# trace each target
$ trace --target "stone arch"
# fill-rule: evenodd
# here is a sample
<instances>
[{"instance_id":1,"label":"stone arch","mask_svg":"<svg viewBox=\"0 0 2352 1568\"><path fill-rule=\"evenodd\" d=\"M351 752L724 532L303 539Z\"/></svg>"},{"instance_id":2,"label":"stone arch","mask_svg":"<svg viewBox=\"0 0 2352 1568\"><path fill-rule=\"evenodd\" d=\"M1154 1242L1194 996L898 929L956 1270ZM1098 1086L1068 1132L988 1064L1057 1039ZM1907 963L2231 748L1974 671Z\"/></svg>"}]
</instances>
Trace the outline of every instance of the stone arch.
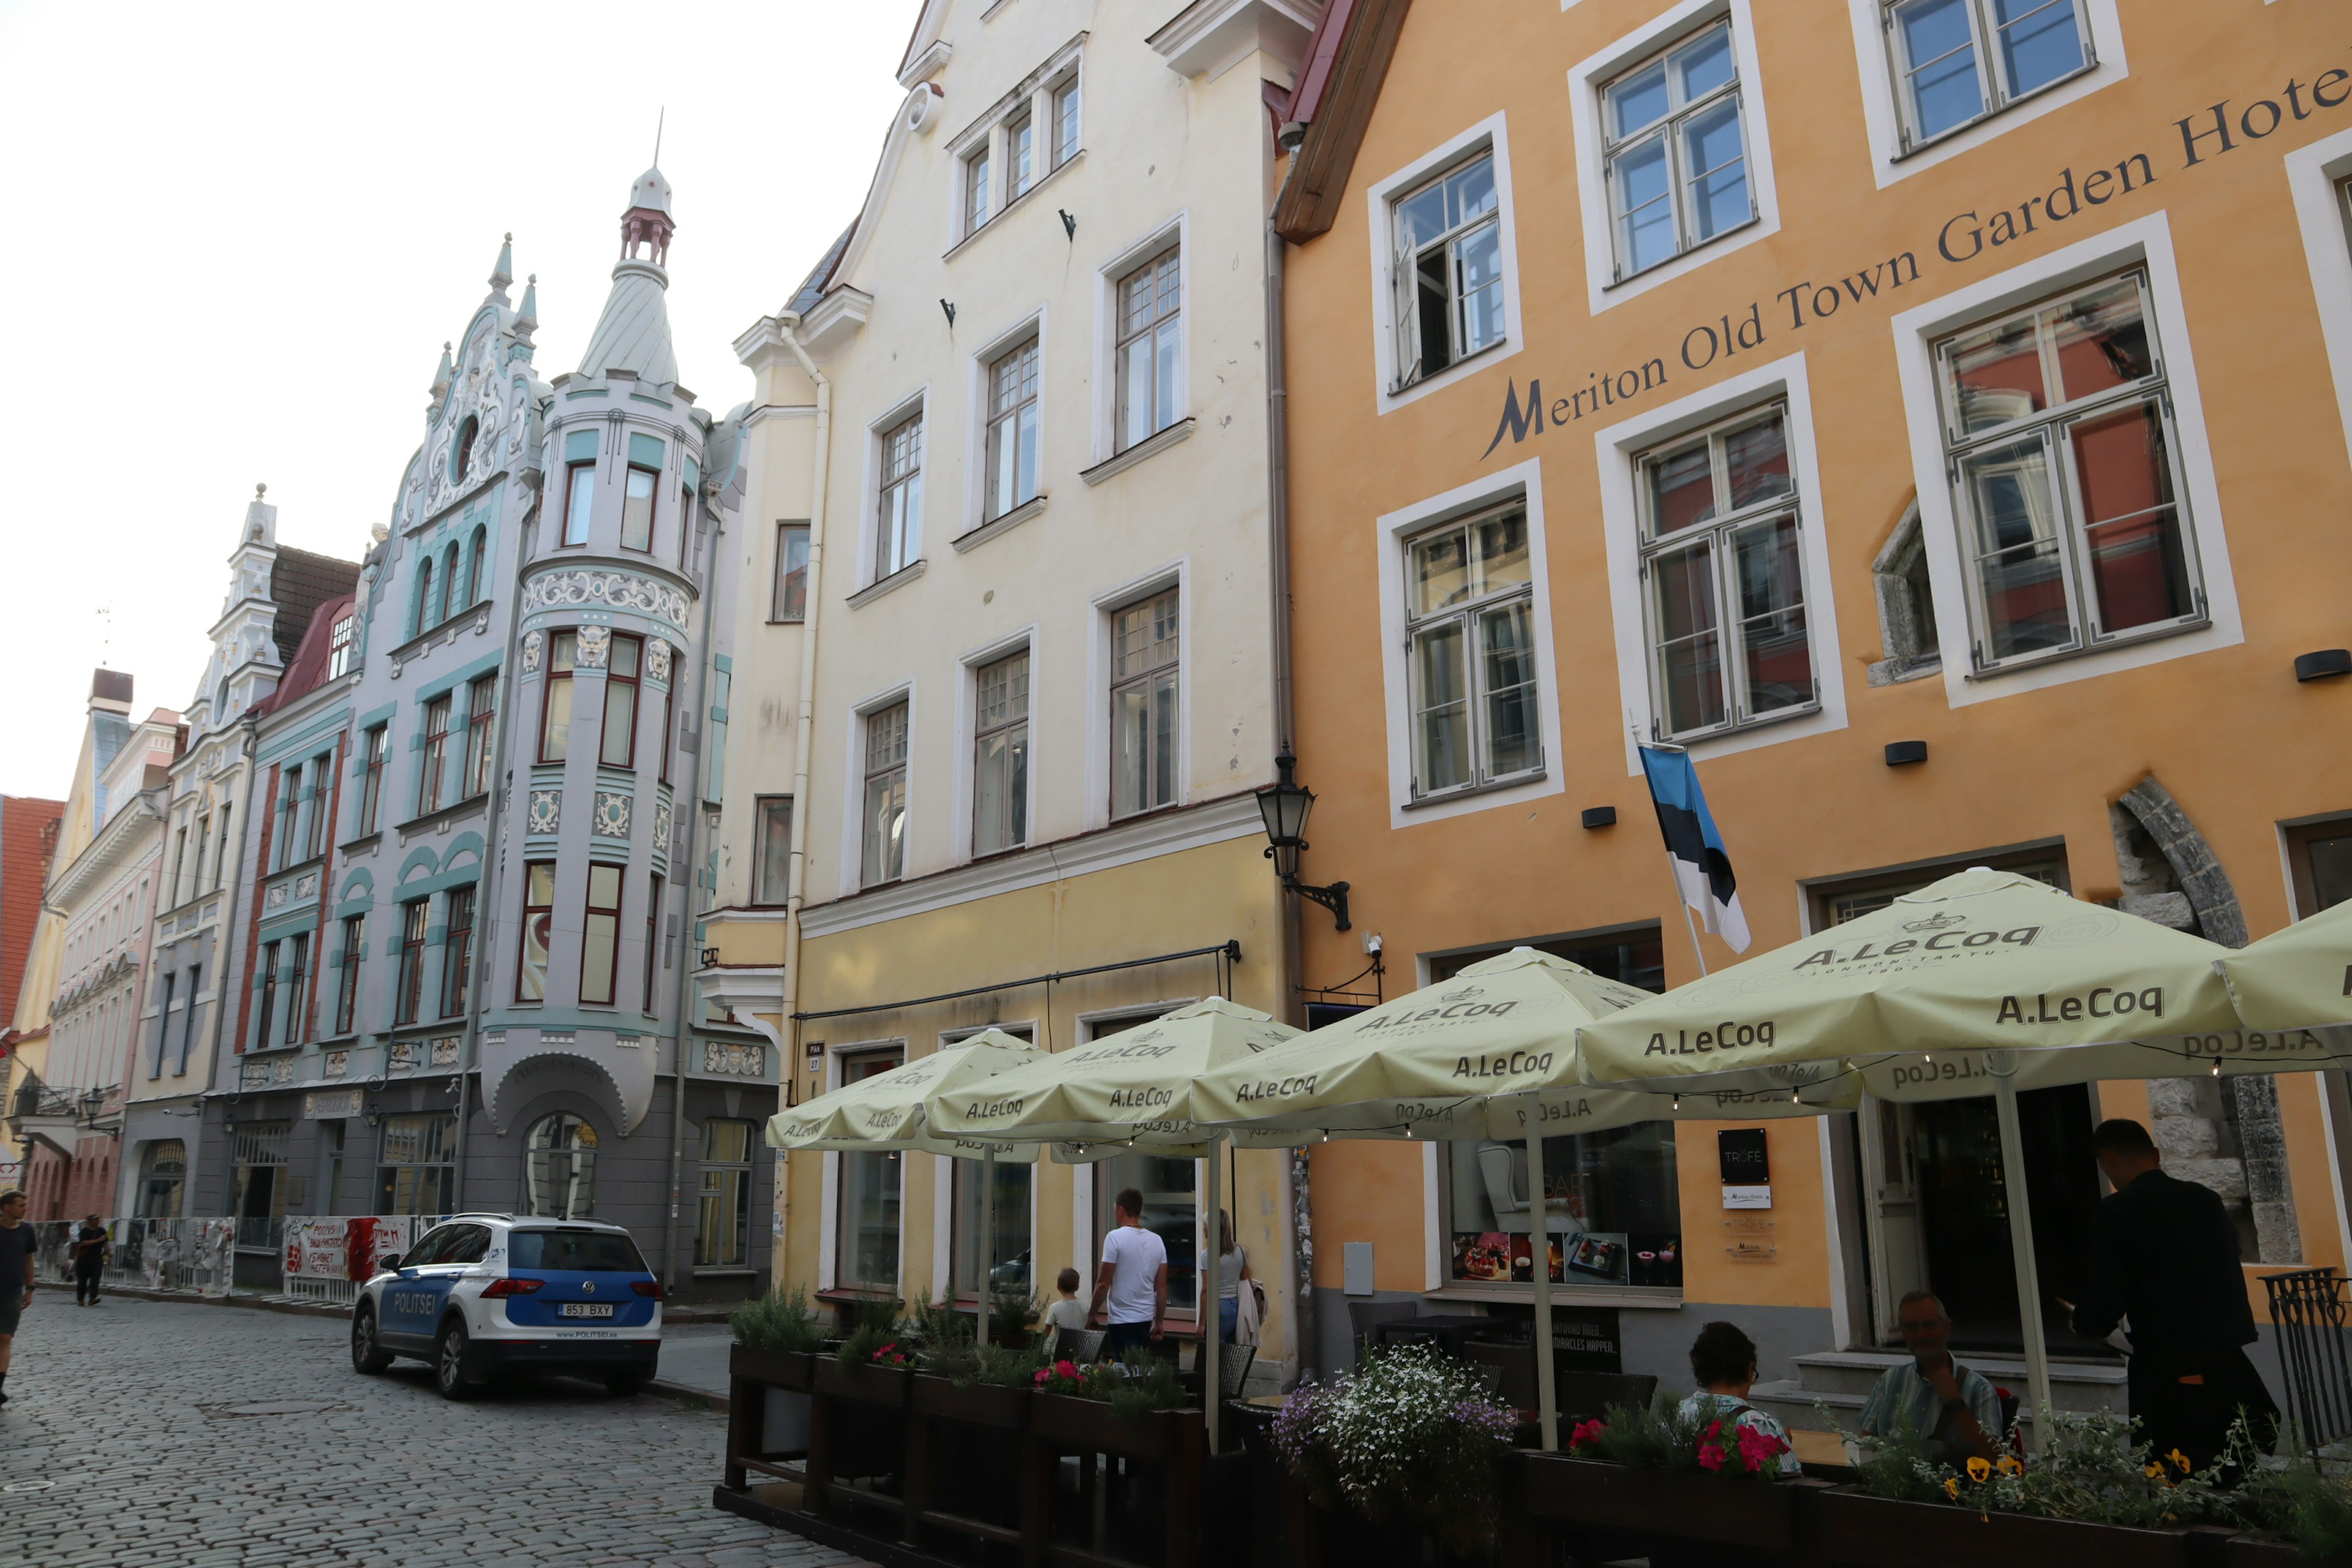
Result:
<instances>
[{"instance_id":1,"label":"stone arch","mask_svg":"<svg viewBox=\"0 0 2352 1568\"><path fill-rule=\"evenodd\" d=\"M440 863L430 846L419 846L403 861L395 884L403 886L420 878L429 878L436 874Z\"/></svg>"},{"instance_id":2,"label":"stone arch","mask_svg":"<svg viewBox=\"0 0 2352 1568\"><path fill-rule=\"evenodd\" d=\"M635 1130L626 1093L618 1079L603 1063L574 1051L551 1047L519 1058L494 1077L486 1092L486 1104L494 1131L502 1138L520 1130L526 1119L541 1113L542 1102L571 1096L591 1106L623 1138Z\"/></svg>"},{"instance_id":3,"label":"stone arch","mask_svg":"<svg viewBox=\"0 0 2352 1568\"><path fill-rule=\"evenodd\" d=\"M1920 512L1914 496L1872 563L1874 593L1882 636L1882 658L1866 668L1866 682L1874 688L1915 679L1940 670L1941 656L1931 588L1928 581Z\"/></svg>"}]
</instances>

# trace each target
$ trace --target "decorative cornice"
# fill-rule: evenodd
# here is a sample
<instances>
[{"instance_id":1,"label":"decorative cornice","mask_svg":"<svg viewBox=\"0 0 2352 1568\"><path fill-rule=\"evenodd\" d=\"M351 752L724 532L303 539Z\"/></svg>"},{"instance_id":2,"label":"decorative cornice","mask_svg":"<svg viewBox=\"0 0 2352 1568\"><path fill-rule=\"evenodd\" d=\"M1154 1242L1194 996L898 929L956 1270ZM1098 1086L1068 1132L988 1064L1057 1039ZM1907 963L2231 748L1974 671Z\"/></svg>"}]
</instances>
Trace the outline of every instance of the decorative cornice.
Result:
<instances>
[{"instance_id":1,"label":"decorative cornice","mask_svg":"<svg viewBox=\"0 0 2352 1568\"><path fill-rule=\"evenodd\" d=\"M858 609L920 578L927 569L926 560L918 559L887 576L878 580L849 596L846 603L850 609Z\"/></svg>"},{"instance_id":2,"label":"decorative cornice","mask_svg":"<svg viewBox=\"0 0 2352 1568\"><path fill-rule=\"evenodd\" d=\"M525 582L520 608L522 615L565 607L601 607L645 615L661 621L683 635L688 624L688 595L683 589L637 571L562 564L543 569Z\"/></svg>"}]
</instances>

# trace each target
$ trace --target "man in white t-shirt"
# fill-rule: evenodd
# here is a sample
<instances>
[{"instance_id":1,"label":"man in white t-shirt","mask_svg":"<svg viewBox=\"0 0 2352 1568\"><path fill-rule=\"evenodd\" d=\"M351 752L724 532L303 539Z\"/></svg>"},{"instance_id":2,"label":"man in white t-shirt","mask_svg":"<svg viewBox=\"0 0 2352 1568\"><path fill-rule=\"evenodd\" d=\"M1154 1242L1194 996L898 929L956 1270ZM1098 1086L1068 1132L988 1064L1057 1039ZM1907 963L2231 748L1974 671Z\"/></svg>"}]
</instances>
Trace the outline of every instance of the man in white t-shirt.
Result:
<instances>
[{"instance_id":1,"label":"man in white t-shirt","mask_svg":"<svg viewBox=\"0 0 2352 1568\"><path fill-rule=\"evenodd\" d=\"M1130 1187L1119 1193L1115 1201L1116 1225L1105 1238L1092 1304L1092 1312L1102 1315L1108 1327L1103 1353L1112 1359L1160 1340L1168 1290L1167 1252L1162 1239L1142 1224L1143 1199L1139 1191Z\"/></svg>"}]
</instances>

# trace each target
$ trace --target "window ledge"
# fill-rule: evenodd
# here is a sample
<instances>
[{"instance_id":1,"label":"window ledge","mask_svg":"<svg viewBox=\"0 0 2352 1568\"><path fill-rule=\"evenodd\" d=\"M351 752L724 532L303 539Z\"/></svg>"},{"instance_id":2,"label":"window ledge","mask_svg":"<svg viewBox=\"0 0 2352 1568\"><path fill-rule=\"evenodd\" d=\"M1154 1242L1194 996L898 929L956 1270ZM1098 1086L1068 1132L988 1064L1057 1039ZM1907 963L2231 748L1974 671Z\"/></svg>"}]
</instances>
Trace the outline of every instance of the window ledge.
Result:
<instances>
[{"instance_id":1,"label":"window ledge","mask_svg":"<svg viewBox=\"0 0 2352 1568\"><path fill-rule=\"evenodd\" d=\"M2171 637L2210 631L2213 624L2209 616L2200 616L2192 620L2182 621L2158 629L2081 644L2073 647L2001 662L1991 666L1973 668L1965 672L1963 679L1971 682L1996 679L2030 669L2139 646Z\"/></svg>"},{"instance_id":2,"label":"window ledge","mask_svg":"<svg viewBox=\"0 0 2352 1568\"><path fill-rule=\"evenodd\" d=\"M1507 334L1493 342L1437 369L1424 372L1410 381L1401 382L1389 387L1388 395L1392 398L1446 376L1465 366L1472 364L1509 346L1511 338Z\"/></svg>"},{"instance_id":3,"label":"window ledge","mask_svg":"<svg viewBox=\"0 0 2352 1568\"><path fill-rule=\"evenodd\" d=\"M1626 286L1671 268L1755 226L1763 221L1761 213L1757 213L1742 222L1726 228L1705 240L1636 272L1614 278L1603 286L1603 293Z\"/></svg>"},{"instance_id":4,"label":"window ledge","mask_svg":"<svg viewBox=\"0 0 2352 1568\"><path fill-rule=\"evenodd\" d=\"M1681 1288L1585 1286L1570 1283L1555 1283L1552 1292L1553 1301L1579 1305L1599 1305L1673 1310L1681 1309L1685 1293ZM1459 1282L1421 1293L1423 1300L1523 1304L1532 1300L1532 1283L1481 1283Z\"/></svg>"},{"instance_id":5,"label":"window ledge","mask_svg":"<svg viewBox=\"0 0 2352 1568\"><path fill-rule=\"evenodd\" d=\"M1196 420L1194 416L1187 416L1108 459L1081 472L1080 478L1088 487L1096 486L1164 449L1187 439L1192 432Z\"/></svg>"},{"instance_id":6,"label":"window ledge","mask_svg":"<svg viewBox=\"0 0 2352 1568\"><path fill-rule=\"evenodd\" d=\"M1525 785L1544 781L1548 775L1546 768L1539 768L1469 786L1459 787L1435 794L1422 795L1403 803L1402 809L1411 811L1445 805L1462 799L1520 788Z\"/></svg>"},{"instance_id":7,"label":"window ledge","mask_svg":"<svg viewBox=\"0 0 2352 1568\"><path fill-rule=\"evenodd\" d=\"M2014 109L2056 89L2095 72L2101 64L2095 54L2088 50L2084 63L2072 71L2033 89L2031 92L2011 98L2000 105L1927 139L1916 142L1890 156L1887 162L1898 164L1921 154L1937 149L1951 140L1998 120Z\"/></svg>"},{"instance_id":8,"label":"window ledge","mask_svg":"<svg viewBox=\"0 0 2352 1568\"><path fill-rule=\"evenodd\" d=\"M692 1277L698 1279L737 1278L755 1277L758 1271L748 1266L730 1265L695 1267L690 1271Z\"/></svg>"},{"instance_id":9,"label":"window ledge","mask_svg":"<svg viewBox=\"0 0 2352 1568\"><path fill-rule=\"evenodd\" d=\"M271 883L306 870L320 869L324 864L327 856L323 851L319 854L306 857L302 860L289 863L268 874L264 879Z\"/></svg>"},{"instance_id":10,"label":"window ledge","mask_svg":"<svg viewBox=\"0 0 2352 1568\"><path fill-rule=\"evenodd\" d=\"M952 541L952 548L961 553L978 547L998 537L1045 510L1047 497L1041 493L1003 514L965 532Z\"/></svg>"},{"instance_id":11,"label":"window ledge","mask_svg":"<svg viewBox=\"0 0 2352 1568\"><path fill-rule=\"evenodd\" d=\"M878 580L850 596L846 604L851 610L858 609L919 578L926 572L927 561L919 558L898 571Z\"/></svg>"},{"instance_id":12,"label":"window ledge","mask_svg":"<svg viewBox=\"0 0 2352 1568\"><path fill-rule=\"evenodd\" d=\"M1870 663L1864 669L1868 687L1879 688L1922 679L1940 673L1942 667L1940 652L1922 655L1896 656Z\"/></svg>"},{"instance_id":13,"label":"window ledge","mask_svg":"<svg viewBox=\"0 0 2352 1568\"><path fill-rule=\"evenodd\" d=\"M336 847L338 851L346 855L372 848L380 841L382 835L380 828L343 842Z\"/></svg>"},{"instance_id":14,"label":"window ledge","mask_svg":"<svg viewBox=\"0 0 2352 1568\"><path fill-rule=\"evenodd\" d=\"M1781 724L1818 717L1825 710L1817 698L1811 701L1776 710L1769 714L1719 726L1705 731L1657 737L1666 743L1694 750L1719 740L1750 733Z\"/></svg>"},{"instance_id":15,"label":"window ledge","mask_svg":"<svg viewBox=\"0 0 2352 1568\"><path fill-rule=\"evenodd\" d=\"M1084 159L1086 149L1082 146L1062 163L1052 168L1037 179L1024 192L987 216L979 226L967 231L942 256L943 260L952 258L982 237L997 228L1005 219L1029 203L1043 190L1066 172L1078 165Z\"/></svg>"},{"instance_id":16,"label":"window ledge","mask_svg":"<svg viewBox=\"0 0 2352 1568\"><path fill-rule=\"evenodd\" d=\"M472 795L448 805L395 825L404 842L410 837L421 831L436 828L482 808L490 796L486 792Z\"/></svg>"}]
</instances>

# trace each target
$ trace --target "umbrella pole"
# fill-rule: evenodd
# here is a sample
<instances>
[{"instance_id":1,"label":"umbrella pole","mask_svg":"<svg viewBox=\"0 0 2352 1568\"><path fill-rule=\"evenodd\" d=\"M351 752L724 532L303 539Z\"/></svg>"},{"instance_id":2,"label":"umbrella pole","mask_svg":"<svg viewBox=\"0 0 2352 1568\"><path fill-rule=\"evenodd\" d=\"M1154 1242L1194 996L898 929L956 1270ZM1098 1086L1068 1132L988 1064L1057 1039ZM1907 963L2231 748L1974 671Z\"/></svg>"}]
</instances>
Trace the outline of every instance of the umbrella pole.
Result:
<instances>
[{"instance_id":1,"label":"umbrella pole","mask_svg":"<svg viewBox=\"0 0 2352 1568\"><path fill-rule=\"evenodd\" d=\"M1218 1454L1222 1399L1220 1383L1222 1302L1221 1166L1216 1140L1213 1139L1207 1153L1207 1209L1203 1251L1211 1255L1209 1268L1195 1273L1205 1284L1196 1289L1202 1334L1201 1358L1203 1384L1204 1428L1208 1453Z\"/></svg>"},{"instance_id":2,"label":"umbrella pole","mask_svg":"<svg viewBox=\"0 0 2352 1568\"><path fill-rule=\"evenodd\" d=\"M1552 1335L1551 1286L1549 1281L1548 1203L1543 1162L1543 1136L1538 1105L1533 1093L1525 1097L1529 1132L1527 1141L1532 1226L1530 1238L1535 1350L1541 1450L1550 1453L1558 1450L1558 1415Z\"/></svg>"},{"instance_id":3,"label":"umbrella pole","mask_svg":"<svg viewBox=\"0 0 2352 1568\"><path fill-rule=\"evenodd\" d=\"M984 1147L982 1163L982 1197L979 1225L980 1237L977 1319L975 1345L988 1344L993 1289L992 1283L994 1237L994 1185L995 1152L992 1145Z\"/></svg>"},{"instance_id":4,"label":"umbrella pole","mask_svg":"<svg viewBox=\"0 0 2352 1568\"><path fill-rule=\"evenodd\" d=\"M2029 1397L2034 1416L2034 1444L2037 1452L2045 1451L2050 1436L2051 1405L2048 1354L2026 1180L2026 1163L2014 1080L2014 1061L2008 1051L1990 1052L1987 1065L1993 1074L2003 1169L2005 1202L2013 1252L2028 1371Z\"/></svg>"}]
</instances>

